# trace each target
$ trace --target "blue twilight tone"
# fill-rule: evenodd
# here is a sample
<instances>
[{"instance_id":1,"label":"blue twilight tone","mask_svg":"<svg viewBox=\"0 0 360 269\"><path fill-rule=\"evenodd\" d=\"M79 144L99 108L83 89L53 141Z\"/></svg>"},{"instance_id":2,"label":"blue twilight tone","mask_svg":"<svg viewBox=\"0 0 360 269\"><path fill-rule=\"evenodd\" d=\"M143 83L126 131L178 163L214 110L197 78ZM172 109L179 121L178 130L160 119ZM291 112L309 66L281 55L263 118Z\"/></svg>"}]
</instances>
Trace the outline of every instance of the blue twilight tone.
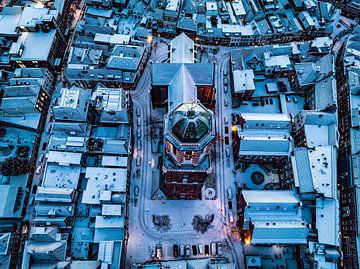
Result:
<instances>
[{"instance_id":1,"label":"blue twilight tone","mask_svg":"<svg viewBox=\"0 0 360 269\"><path fill-rule=\"evenodd\" d=\"M360 269L360 0L0 0L0 269Z\"/></svg>"}]
</instances>

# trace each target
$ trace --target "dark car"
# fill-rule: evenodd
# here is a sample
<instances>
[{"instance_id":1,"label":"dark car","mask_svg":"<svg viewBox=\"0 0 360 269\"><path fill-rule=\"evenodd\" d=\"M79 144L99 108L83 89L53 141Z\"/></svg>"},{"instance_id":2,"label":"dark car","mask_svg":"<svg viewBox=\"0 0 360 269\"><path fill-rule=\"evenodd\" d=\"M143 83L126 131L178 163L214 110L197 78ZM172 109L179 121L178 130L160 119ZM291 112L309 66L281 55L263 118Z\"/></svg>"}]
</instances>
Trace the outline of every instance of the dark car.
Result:
<instances>
[{"instance_id":1,"label":"dark car","mask_svg":"<svg viewBox=\"0 0 360 269\"><path fill-rule=\"evenodd\" d=\"M46 151L47 145L47 143L44 143L42 147L43 152L45 149Z\"/></svg>"},{"instance_id":2,"label":"dark car","mask_svg":"<svg viewBox=\"0 0 360 269\"><path fill-rule=\"evenodd\" d=\"M209 255L209 245L205 245L205 255Z\"/></svg>"},{"instance_id":3,"label":"dark car","mask_svg":"<svg viewBox=\"0 0 360 269\"><path fill-rule=\"evenodd\" d=\"M178 257L179 255L179 248L177 244L174 244L173 247L173 255L174 257Z\"/></svg>"},{"instance_id":4,"label":"dark car","mask_svg":"<svg viewBox=\"0 0 360 269\"><path fill-rule=\"evenodd\" d=\"M197 255L197 246L196 245L192 245L192 249L193 255Z\"/></svg>"}]
</instances>

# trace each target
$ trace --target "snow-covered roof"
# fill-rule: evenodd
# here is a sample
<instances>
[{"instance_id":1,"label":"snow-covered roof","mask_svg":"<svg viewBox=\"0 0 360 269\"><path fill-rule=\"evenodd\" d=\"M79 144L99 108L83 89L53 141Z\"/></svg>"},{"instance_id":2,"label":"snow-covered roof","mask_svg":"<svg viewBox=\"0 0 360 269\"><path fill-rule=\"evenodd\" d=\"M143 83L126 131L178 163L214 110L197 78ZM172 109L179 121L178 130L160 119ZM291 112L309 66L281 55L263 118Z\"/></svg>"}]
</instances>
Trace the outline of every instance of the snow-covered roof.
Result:
<instances>
[{"instance_id":1,"label":"snow-covered roof","mask_svg":"<svg viewBox=\"0 0 360 269\"><path fill-rule=\"evenodd\" d=\"M234 93L242 93L249 90L255 90L255 85L254 78L255 78L254 74L253 69L245 69L241 70L234 70L233 73Z\"/></svg>"},{"instance_id":2,"label":"snow-covered roof","mask_svg":"<svg viewBox=\"0 0 360 269\"><path fill-rule=\"evenodd\" d=\"M294 151L295 161L293 158L295 185L298 186L301 193L316 193L324 195L324 197L335 198L337 197L337 188L336 149L331 146L325 146L321 147L317 147L313 149L301 148L296 148Z\"/></svg>"},{"instance_id":3,"label":"snow-covered roof","mask_svg":"<svg viewBox=\"0 0 360 269\"><path fill-rule=\"evenodd\" d=\"M276 113L241 113L241 118L245 121L243 125L243 129L268 129L266 128L273 129L285 129L290 130L291 126L291 119L289 115L288 114Z\"/></svg>"},{"instance_id":4,"label":"snow-covered roof","mask_svg":"<svg viewBox=\"0 0 360 269\"><path fill-rule=\"evenodd\" d=\"M339 204L338 200L334 199L322 199L318 198L316 201L316 227L318 231L318 242L322 244L330 245L335 246L339 246L340 242L339 233L339 226L340 228L339 219L340 219L339 212Z\"/></svg>"},{"instance_id":5,"label":"snow-covered roof","mask_svg":"<svg viewBox=\"0 0 360 269\"><path fill-rule=\"evenodd\" d=\"M294 131L298 131L299 129L304 128L307 147L311 148L319 146L327 146L329 145L338 147L337 121L335 114L316 111L302 111L295 117L294 126Z\"/></svg>"},{"instance_id":6,"label":"snow-covered roof","mask_svg":"<svg viewBox=\"0 0 360 269\"><path fill-rule=\"evenodd\" d=\"M122 167L126 168L128 165L128 159L130 159L126 156L127 157L119 156L103 156L102 159L102 163L101 161L102 166L117 167Z\"/></svg>"},{"instance_id":7,"label":"snow-covered roof","mask_svg":"<svg viewBox=\"0 0 360 269\"><path fill-rule=\"evenodd\" d=\"M102 200L111 200L111 194L118 192L122 193L126 192L127 169L121 168L114 168L92 167L87 167L86 169L85 178L88 179L86 188L83 194L82 203L89 204L100 204Z\"/></svg>"},{"instance_id":8,"label":"snow-covered roof","mask_svg":"<svg viewBox=\"0 0 360 269\"><path fill-rule=\"evenodd\" d=\"M82 153L70 152L58 151L54 151L50 150L47 155L47 162L51 162L60 164L61 165L80 165L81 163Z\"/></svg>"},{"instance_id":9,"label":"snow-covered roof","mask_svg":"<svg viewBox=\"0 0 360 269\"><path fill-rule=\"evenodd\" d=\"M269 220L251 222L254 226L251 239L252 244L307 244L308 229L305 222L300 219L299 221L287 221L286 219L278 220L277 219L273 221L271 219Z\"/></svg>"},{"instance_id":10,"label":"snow-covered roof","mask_svg":"<svg viewBox=\"0 0 360 269\"><path fill-rule=\"evenodd\" d=\"M248 131L239 133L240 140L239 156L249 156L251 155L256 156L288 156L290 152L291 148L291 138L290 134L278 133L273 132L271 133L264 130L258 131Z\"/></svg>"},{"instance_id":11,"label":"snow-covered roof","mask_svg":"<svg viewBox=\"0 0 360 269\"><path fill-rule=\"evenodd\" d=\"M181 33L181 34L174 38L170 43L170 57L169 59L170 63L194 63L195 61L195 50L194 41L188 37L185 33Z\"/></svg>"},{"instance_id":12,"label":"snow-covered roof","mask_svg":"<svg viewBox=\"0 0 360 269\"><path fill-rule=\"evenodd\" d=\"M286 204L297 205L300 203L298 199L295 195L293 191L275 190L243 190L242 193L243 196L245 201L248 205L263 204Z\"/></svg>"}]
</instances>

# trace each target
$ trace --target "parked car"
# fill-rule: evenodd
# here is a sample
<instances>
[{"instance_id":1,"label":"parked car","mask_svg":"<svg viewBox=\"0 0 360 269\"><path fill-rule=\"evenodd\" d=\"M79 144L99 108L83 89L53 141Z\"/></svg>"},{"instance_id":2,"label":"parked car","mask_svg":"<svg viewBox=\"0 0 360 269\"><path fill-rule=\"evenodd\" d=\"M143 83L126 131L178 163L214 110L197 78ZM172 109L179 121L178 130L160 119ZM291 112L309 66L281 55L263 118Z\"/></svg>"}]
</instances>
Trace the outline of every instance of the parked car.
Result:
<instances>
[{"instance_id":1,"label":"parked car","mask_svg":"<svg viewBox=\"0 0 360 269\"><path fill-rule=\"evenodd\" d=\"M185 256L185 246L182 244L180 244L179 248L179 252L180 256L183 256L181 257Z\"/></svg>"},{"instance_id":2,"label":"parked car","mask_svg":"<svg viewBox=\"0 0 360 269\"><path fill-rule=\"evenodd\" d=\"M234 223L234 218L232 210L229 210L228 213L228 218L230 223Z\"/></svg>"},{"instance_id":3,"label":"parked car","mask_svg":"<svg viewBox=\"0 0 360 269\"><path fill-rule=\"evenodd\" d=\"M137 129L137 137L140 138L141 136L141 129Z\"/></svg>"},{"instance_id":4,"label":"parked car","mask_svg":"<svg viewBox=\"0 0 360 269\"><path fill-rule=\"evenodd\" d=\"M199 255L203 255L204 253L203 249L203 245L202 244L198 244L198 251Z\"/></svg>"},{"instance_id":5,"label":"parked car","mask_svg":"<svg viewBox=\"0 0 360 269\"><path fill-rule=\"evenodd\" d=\"M136 165L139 166L141 165L141 158L139 155L136 159Z\"/></svg>"},{"instance_id":6,"label":"parked car","mask_svg":"<svg viewBox=\"0 0 360 269\"><path fill-rule=\"evenodd\" d=\"M222 246L221 242L218 242L216 243L217 247L217 253L218 255L222 255L223 251L222 250Z\"/></svg>"},{"instance_id":7,"label":"parked car","mask_svg":"<svg viewBox=\"0 0 360 269\"><path fill-rule=\"evenodd\" d=\"M205 245L205 254L206 256L209 255L209 245Z\"/></svg>"},{"instance_id":8,"label":"parked car","mask_svg":"<svg viewBox=\"0 0 360 269\"><path fill-rule=\"evenodd\" d=\"M36 175L39 175L40 174L42 170L42 166L40 164L36 169Z\"/></svg>"},{"instance_id":9,"label":"parked car","mask_svg":"<svg viewBox=\"0 0 360 269\"><path fill-rule=\"evenodd\" d=\"M228 100L226 99L224 99L224 106L228 106Z\"/></svg>"},{"instance_id":10,"label":"parked car","mask_svg":"<svg viewBox=\"0 0 360 269\"><path fill-rule=\"evenodd\" d=\"M228 189L227 187L227 196L228 200L231 200L232 198L232 190L230 186Z\"/></svg>"},{"instance_id":11,"label":"parked car","mask_svg":"<svg viewBox=\"0 0 360 269\"><path fill-rule=\"evenodd\" d=\"M138 117L141 116L141 111L139 107L136 109L136 113Z\"/></svg>"},{"instance_id":12,"label":"parked car","mask_svg":"<svg viewBox=\"0 0 360 269\"><path fill-rule=\"evenodd\" d=\"M229 210L232 210L232 201L230 201L232 200L228 201L228 206Z\"/></svg>"},{"instance_id":13,"label":"parked car","mask_svg":"<svg viewBox=\"0 0 360 269\"><path fill-rule=\"evenodd\" d=\"M137 126L141 126L141 118L137 118Z\"/></svg>"},{"instance_id":14,"label":"parked car","mask_svg":"<svg viewBox=\"0 0 360 269\"><path fill-rule=\"evenodd\" d=\"M229 157L230 157L230 149L228 148L226 148L225 151L226 156Z\"/></svg>"},{"instance_id":15,"label":"parked car","mask_svg":"<svg viewBox=\"0 0 360 269\"><path fill-rule=\"evenodd\" d=\"M193 255L197 255L198 254L197 251L197 246L196 245L192 245L192 249Z\"/></svg>"},{"instance_id":16,"label":"parked car","mask_svg":"<svg viewBox=\"0 0 360 269\"><path fill-rule=\"evenodd\" d=\"M143 149L142 148L141 140L138 140L137 143L137 149L139 150Z\"/></svg>"},{"instance_id":17,"label":"parked car","mask_svg":"<svg viewBox=\"0 0 360 269\"><path fill-rule=\"evenodd\" d=\"M189 257L191 254L191 250L190 245L186 245L185 248L185 256Z\"/></svg>"},{"instance_id":18,"label":"parked car","mask_svg":"<svg viewBox=\"0 0 360 269\"><path fill-rule=\"evenodd\" d=\"M32 194L36 194L37 190L37 187L39 186L35 185L34 185L32 189Z\"/></svg>"},{"instance_id":19,"label":"parked car","mask_svg":"<svg viewBox=\"0 0 360 269\"><path fill-rule=\"evenodd\" d=\"M227 124L228 124L229 120L228 117L224 117L224 123Z\"/></svg>"},{"instance_id":20,"label":"parked car","mask_svg":"<svg viewBox=\"0 0 360 269\"><path fill-rule=\"evenodd\" d=\"M137 196L139 195L139 188L140 187L136 186L134 188L134 195Z\"/></svg>"},{"instance_id":21,"label":"parked car","mask_svg":"<svg viewBox=\"0 0 360 269\"><path fill-rule=\"evenodd\" d=\"M43 162L45 157L44 153L42 153L39 158L39 163L42 163Z\"/></svg>"},{"instance_id":22,"label":"parked car","mask_svg":"<svg viewBox=\"0 0 360 269\"><path fill-rule=\"evenodd\" d=\"M45 143L42 145L42 149L43 151L46 150L47 146L47 143Z\"/></svg>"},{"instance_id":23,"label":"parked car","mask_svg":"<svg viewBox=\"0 0 360 269\"><path fill-rule=\"evenodd\" d=\"M179 255L179 246L176 244L174 244L173 247L173 255L174 257L178 257Z\"/></svg>"},{"instance_id":24,"label":"parked car","mask_svg":"<svg viewBox=\"0 0 360 269\"><path fill-rule=\"evenodd\" d=\"M47 133L50 133L51 132L52 124L49 124L47 128Z\"/></svg>"},{"instance_id":25,"label":"parked car","mask_svg":"<svg viewBox=\"0 0 360 269\"><path fill-rule=\"evenodd\" d=\"M215 256L216 254L216 243L214 242L212 242L210 246L211 255Z\"/></svg>"},{"instance_id":26,"label":"parked car","mask_svg":"<svg viewBox=\"0 0 360 269\"><path fill-rule=\"evenodd\" d=\"M157 259L161 259L162 257L162 246L159 244L155 246L155 254Z\"/></svg>"}]
</instances>

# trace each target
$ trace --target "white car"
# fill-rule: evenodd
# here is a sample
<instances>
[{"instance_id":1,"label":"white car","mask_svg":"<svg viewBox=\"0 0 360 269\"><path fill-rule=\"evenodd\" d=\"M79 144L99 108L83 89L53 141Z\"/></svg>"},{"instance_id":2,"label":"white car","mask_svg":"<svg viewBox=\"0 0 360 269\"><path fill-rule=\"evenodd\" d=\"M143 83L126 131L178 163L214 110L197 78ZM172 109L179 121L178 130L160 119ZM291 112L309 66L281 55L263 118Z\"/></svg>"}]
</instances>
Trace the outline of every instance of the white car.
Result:
<instances>
[{"instance_id":1,"label":"white car","mask_svg":"<svg viewBox=\"0 0 360 269\"><path fill-rule=\"evenodd\" d=\"M232 211L230 209L228 212L228 217L229 221L231 224L234 223L234 216Z\"/></svg>"},{"instance_id":2,"label":"white car","mask_svg":"<svg viewBox=\"0 0 360 269\"><path fill-rule=\"evenodd\" d=\"M42 163L43 162L45 157L44 153L42 153L39 158L39 163Z\"/></svg>"},{"instance_id":3,"label":"white car","mask_svg":"<svg viewBox=\"0 0 360 269\"><path fill-rule=\"evenodd\" d=\"M202 244L198 244L198 251L199 255L203 255L204 253L203 249L203 245Z\"/></svg>"},{"instance_id":4,"label":"white car","mask_svg":"<svg viewBox=\"0 0 360 269\"><path fill-rule=\"evenodd\" d=\"M36 169L36 175L39 175L40 174L42 170L42 166L38 166Z\"/></svg>"},{"instance_id":5,"label":"white car","mask_svg":"<svg viewBox=\"0 0 360 269\"><path fill-rule=\"evenodd\" d=\"M211 255L215 256L216 254L216 243L214 242L212 242L210 246L210 251Z\"/></svg>"},{"instance_id":6,"label":"white car","mask_svg":"<svg viewBox=\"0 0 360 269\"><path fill-rule=\"evenodd\" d=\"M230 157L230 149L228 148L226 148L225 151L226 156L229 157Z\"/></svg>"},{"instance_id":7,"label":"white car","mask_svg":"<svg viewBox=\"0 0 360 269\"><path fill-rule=\"evenodd\" d=\"M232 198L232 190L230 186L228 189L227 187L227 196L228 200L231 200Z\"/></svg>"}]
</instances>

